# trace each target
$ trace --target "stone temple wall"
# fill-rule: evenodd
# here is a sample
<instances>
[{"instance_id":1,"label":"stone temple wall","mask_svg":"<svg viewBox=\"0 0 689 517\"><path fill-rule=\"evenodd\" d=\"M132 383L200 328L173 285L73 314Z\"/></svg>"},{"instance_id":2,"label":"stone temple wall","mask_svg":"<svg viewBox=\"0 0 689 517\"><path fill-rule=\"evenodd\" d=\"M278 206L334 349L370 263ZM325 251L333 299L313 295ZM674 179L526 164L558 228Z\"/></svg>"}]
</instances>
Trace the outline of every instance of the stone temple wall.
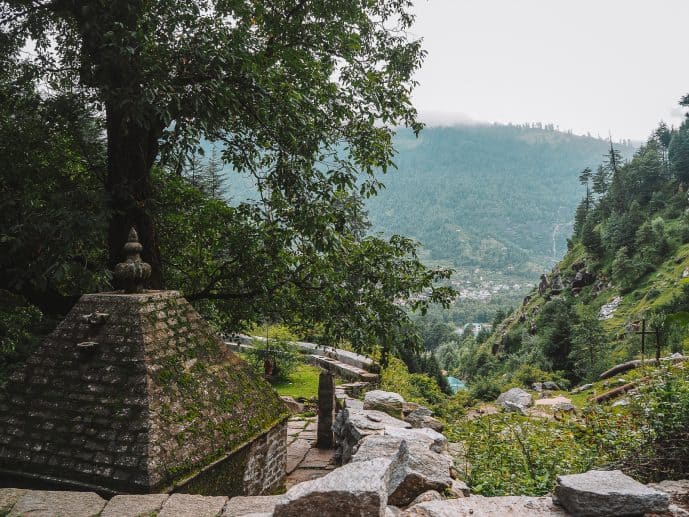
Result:
<instances>
[{"instance_id":1,"label":"stone temple wall","mask_svg":"<svg viewBox=\"0 0 689 517\"><path fill-rule=\"evenodd\" d=\"M280 453L275 437L283 433L288 414L280 398L246 363L228 350L212 329L178 292L164 291L139 294L108 293L84 295L50 337L29 358L25 366L13 374L4 391L0 391L0 473L5 483L20 476L64 486L86 487L104 492L150 492L182 490L205 494L258 494L272 491L284 474L284 451Z\"/></svg>"}]
</instances>

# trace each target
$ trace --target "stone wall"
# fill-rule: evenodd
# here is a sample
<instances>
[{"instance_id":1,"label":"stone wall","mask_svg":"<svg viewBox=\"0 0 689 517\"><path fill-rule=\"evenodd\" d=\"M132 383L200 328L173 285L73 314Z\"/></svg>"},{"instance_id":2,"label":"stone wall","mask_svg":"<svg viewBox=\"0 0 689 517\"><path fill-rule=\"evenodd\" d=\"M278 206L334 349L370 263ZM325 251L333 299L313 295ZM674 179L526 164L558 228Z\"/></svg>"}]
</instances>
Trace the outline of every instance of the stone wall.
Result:
<instances>
[{"instance_id":1,"label":"stone wall","mask_svg":"<svg viewBox=\"0 0 689 517\"><path fill-rule=\"evenodd\" d=\"M287 445L287 419L233 453L209 466L201 472L197 473L190 479L181 483L175 488L175 492L197 494L251 495L276 493L283 488L286 469Z\"/></svg>"},{"instance_id":2,"label":"stone wall","mask_svg":"<svg viewBox=\"0 0 689 517\"><path fill-rule=\"evenodd\" d=\"M281 489L284 482L287 452L287 419L281 425L273 428L259 439L255 440L250 446L247 465L244 474L244 495L274 493Z\"/></svg>"}]
</instances>

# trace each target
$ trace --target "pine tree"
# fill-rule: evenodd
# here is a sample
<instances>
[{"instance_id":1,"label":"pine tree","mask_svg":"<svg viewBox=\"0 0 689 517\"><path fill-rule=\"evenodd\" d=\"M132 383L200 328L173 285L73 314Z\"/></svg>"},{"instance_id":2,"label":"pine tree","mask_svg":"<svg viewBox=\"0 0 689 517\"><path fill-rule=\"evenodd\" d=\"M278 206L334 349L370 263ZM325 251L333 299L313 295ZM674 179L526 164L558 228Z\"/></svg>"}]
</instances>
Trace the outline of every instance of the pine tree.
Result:
<instances>
[{"instance_id":1,"label":"pine tree","mask_svg":"<svg viewBox=\"0 0 689 517\"><path fill-rule=\"evenodd\" d=\"M608 169L602 165L600 165L597 170L593 177L592 186L593 192L599 195L602 195L606 193L609 186L610 177L610 173Z\"/></svg>"},{"instance_id":2,"label":"pine tree","mask_svg":"<svg viewBox=\"0 0 689 517\"><path fill-rule=\"evenodd\" d=\"M585 206L587 211L590 207L590 196L589 183L592 177L592 171L588 166L579 174L579 180L582 185L585 185L586 189Z\"/></svg>"}]
</instances>

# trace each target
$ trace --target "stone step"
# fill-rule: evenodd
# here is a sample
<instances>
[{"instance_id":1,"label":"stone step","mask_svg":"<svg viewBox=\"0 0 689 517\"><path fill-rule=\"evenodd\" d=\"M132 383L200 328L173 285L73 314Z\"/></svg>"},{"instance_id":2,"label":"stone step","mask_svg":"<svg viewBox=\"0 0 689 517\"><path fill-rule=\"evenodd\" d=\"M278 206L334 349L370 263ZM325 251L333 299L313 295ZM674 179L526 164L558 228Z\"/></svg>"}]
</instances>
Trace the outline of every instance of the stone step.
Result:
<instances>
[{"instance_id":1,"label":"stone step","mask_svg":"<svg viewBox=\"0 0 689 517\"><path fill-rule=\"evenodd\" d=\"M342 362L336 359L314 354L306 355L306 361L311 364L318 366L345 380L359 381L374 384L379 381L379 374L371 373L361 368L348 364Z\"/></svg>"}]
</instances>

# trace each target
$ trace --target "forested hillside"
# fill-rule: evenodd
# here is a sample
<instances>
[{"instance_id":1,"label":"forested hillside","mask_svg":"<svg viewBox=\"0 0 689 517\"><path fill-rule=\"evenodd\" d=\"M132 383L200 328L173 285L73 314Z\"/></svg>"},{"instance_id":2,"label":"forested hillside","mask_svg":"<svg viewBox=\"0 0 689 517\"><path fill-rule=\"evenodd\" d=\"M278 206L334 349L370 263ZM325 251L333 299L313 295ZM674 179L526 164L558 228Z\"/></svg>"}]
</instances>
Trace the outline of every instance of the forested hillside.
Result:
<instances>
[{"instance_id":1,"label":"forested hillside","mask_svg":"<svg viewBox=\"0 0 689 517\"><path fill-rule=\"evenodd\" d=\"M458 375L472 379L476 389L490 399L503 385L555 378L566 385L592 380L612 365L642 356L655 357L683 351L689 319L689 209L687 198L689 179L689 121L688 117L679 129L670 129L662 123L629 162L624 162L618 151L609 152L599 167L583 171L579 178L585 193L575 212L575 223L567 254L526 298L520 306L496 325L493 335L438 346L436 353L443 365ZM644 349L639 332L646 330ZM689 107L689 95L681 103Z\"/></svg>"},{"instance_id":2,"label":"forested hillside","mask_svg":"<svg viewBox=\"0 0 689 517\"><path fill-rule=\"evenodd\" d=\"M608 141L556 131L552 128L493 125L461 125L452 127L428 127L416 139L410 132L400 133L395 140L400 153L394 158L399 170L384 177L386 189L367 203L374 231L412 236L429 252L428 259L447 261L457 267L479 267L489 270L510 270L534 279L564 254L567 237L571 234L574 210L584 190L577 180L579 171L598 164L609 147ZM630 145L615 144L624 158L630 156L633 150Z\"/></svg>"}]
</instances>

